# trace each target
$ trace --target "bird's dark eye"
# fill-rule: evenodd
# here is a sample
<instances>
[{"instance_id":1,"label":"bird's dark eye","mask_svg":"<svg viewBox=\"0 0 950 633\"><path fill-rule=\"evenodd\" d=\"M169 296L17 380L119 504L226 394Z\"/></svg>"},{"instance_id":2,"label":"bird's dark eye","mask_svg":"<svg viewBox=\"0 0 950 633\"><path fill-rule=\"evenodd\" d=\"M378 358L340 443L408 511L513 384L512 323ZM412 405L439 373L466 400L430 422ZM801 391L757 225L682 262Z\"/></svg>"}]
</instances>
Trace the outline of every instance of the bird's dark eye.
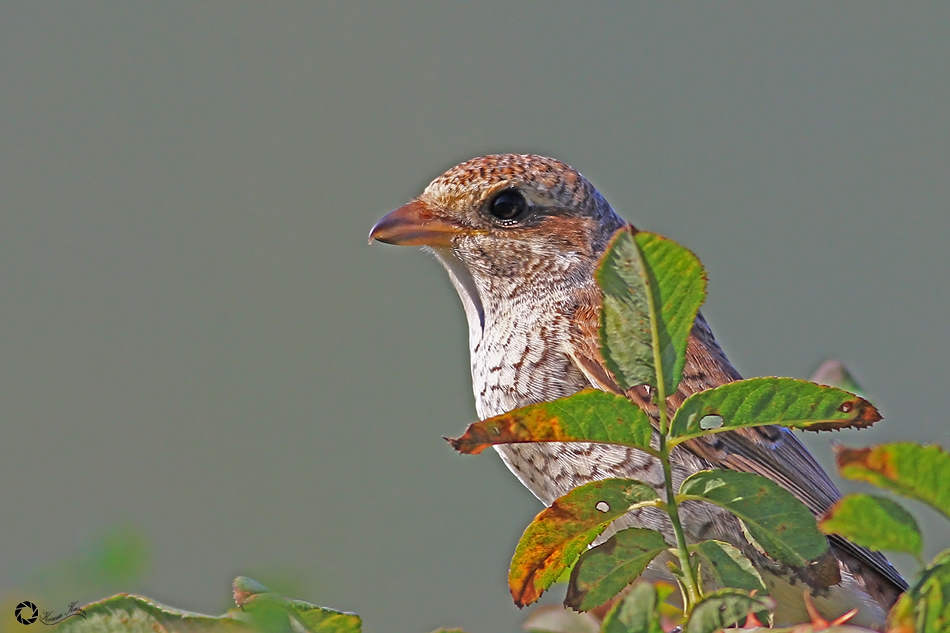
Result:
<instances>
[{"instance_id":1,"label":"bird's dark eye","mask_svg":"<svg viewBox=\"0 0 950 633\"><path fill-rule=\"evenodd\" d=\"M512 221L517 219L524 213L527 208L527 203L523 195L517 189L506 189L497 194L490 202L488 206L488 211L494 218L505 221Z\"/></svg>"}]
</instances>

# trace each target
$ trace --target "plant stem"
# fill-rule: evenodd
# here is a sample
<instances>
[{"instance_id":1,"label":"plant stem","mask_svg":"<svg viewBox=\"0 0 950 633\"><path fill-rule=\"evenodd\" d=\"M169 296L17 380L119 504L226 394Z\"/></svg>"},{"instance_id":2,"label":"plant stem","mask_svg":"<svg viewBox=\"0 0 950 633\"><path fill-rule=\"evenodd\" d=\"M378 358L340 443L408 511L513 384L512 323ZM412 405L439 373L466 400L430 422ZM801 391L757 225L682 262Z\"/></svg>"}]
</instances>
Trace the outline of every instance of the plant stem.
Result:
<instances>
[{"instance_id":1,"label":"plant stem","mask_svg":"<svg viewBox=\"0 0 950 633\"><path fill-rule=\"evenodd\" d=\"M659 306L654 302L655 297L648 281L646 297L650 319L652 346L656 384L655 400L658 412L659 438L659 457L663 468L667 499L667 511L673 530L680 565L683 576L682 582L685 587L684 612L689 615L693 607L701 598L700 591L695 572L691 562L685 537L680 520L673 485L670 455L671 449L667 448L668 419L663 366L660 348L659 321ZM642 261L642 250L637 246Z\"/></svg>"},{"instance_id":2,"label":"plant stem","mask_svg":"<svg viewBox=\"0 0 950 633\"><path fill-rule=\"evenodd\" d=\"M660 427L659 444L659 458L663 469L667 500L666 510L672 525L680 567L683 574L682 582L686 591L684 598L684 611L688 615L697 602L702 598L694 569L692 565L684 532L679 517L678 508L673 485L670 455L672 448L667 448L667 441L666 432L668 428L665 394L662 376L662 368L658 373L656 396ZM658 356L655 352L656 366L660 367Z\"/></svg>"},{"instance_id":3,"label":"plant stem","mask_svg":"<svg viewBox=\"0 0 950 633\"><path fill-rule=\"evenodd\" d=\"M663 467L667 496L667 505L666 509L672 525L680 566L683 573L683 581L686 591L684 610L687 615L701 598L700 592L693 566L692 566L684 532L679 517L677 504L673 487L671 462L665 444L665 438L661 435L660 442L661 462Z\"/></svg>"},{"instance_id":4,"label":"plant stem","mask_svg":"<svg viewBox=\"0 0 950 633\"><path fill-rule=\"evenodd\" d=\"M693 607L701 598L699 587L691 561L685 536L679 517L678 509L672 477L672 469L670 455L672 448L667 448L667 441L666 432L668 428L665 393L662 377L662 368L658 372L657 389L657 405L659 417L659 424L661 431L659 437L659 457L663 470L667 499L666 510L672 525L681 570L683 574L683 582L686 592L684 599L684 612L689 615ZM655 351L655 359L659 368L659 356Z\"/></svg>"}]
</instances>

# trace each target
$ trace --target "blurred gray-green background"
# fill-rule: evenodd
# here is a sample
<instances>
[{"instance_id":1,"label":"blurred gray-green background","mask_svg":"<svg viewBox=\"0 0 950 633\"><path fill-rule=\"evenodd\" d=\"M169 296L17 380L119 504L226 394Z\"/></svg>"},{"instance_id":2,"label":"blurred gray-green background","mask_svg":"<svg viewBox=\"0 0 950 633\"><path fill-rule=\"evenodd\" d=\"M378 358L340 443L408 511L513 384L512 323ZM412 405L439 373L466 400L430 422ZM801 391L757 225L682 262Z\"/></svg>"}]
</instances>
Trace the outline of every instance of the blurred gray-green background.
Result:
<instances>
[{"instance_id":1,"label":"blurred gray-green background","mask_svg":"<svg viewBox=\"0 0 950 633\"><path fill-rule=\"evenodd\" d=\"M551 3L43 3L0 3L0 592L18 592L116 524L137 527L151 544L152 562L144 576L125 587L179 607L217 613L226 607L232 576L291 577L305 599L362 614L368 631L423 631L452 624L476 632L516 630L523 616L511 604L504 580L513 545L539 506L493 455L457 457L443 440L474 420L464 315L444 273L434 260L410 249L365 244L370 225L456 162L485 153L513 151L556 155L585 173L624 217L689 246L706 262L711 280L706 315L743 374L806 376L826 356L843 358L887 416L874 430L805 438L827 465L831 440L857 444L912 438L950 445L946 411L950 292L950 5L862 3L555 4ZM929 554L949 544L930 522ZM103 597L85 589L71 601Z\"/></svg>"}]
</instances>

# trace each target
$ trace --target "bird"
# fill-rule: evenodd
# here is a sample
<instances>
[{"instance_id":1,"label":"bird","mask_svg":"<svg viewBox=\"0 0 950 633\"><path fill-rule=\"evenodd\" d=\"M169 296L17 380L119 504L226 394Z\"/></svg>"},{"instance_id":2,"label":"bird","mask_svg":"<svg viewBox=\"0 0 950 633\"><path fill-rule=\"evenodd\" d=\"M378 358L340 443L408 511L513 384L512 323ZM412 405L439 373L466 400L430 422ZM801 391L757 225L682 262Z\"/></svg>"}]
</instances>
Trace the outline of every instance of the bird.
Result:
<instances>
[{"instance_id":1,"label":"bird","mask_svg":"<svg viewBox=\"0 0 950 633\"><path fill-rule=\"evenodd\" d=\"M658 411L646 384L622 392L603 363L598 334L602 296L593 274L613 234L620 229L638 230L620 217L587 178L562 161L534 154L493 154L470 159L437 176L416 198L381 218L371 230L369 239L389 244L424 247L443 265L462 302L468 325L472 381L477 415L482 420L522 407L566 397L590 387L625 395L655 418ZM885 557L834 535L828 538L837 567L834 585L811 576L806 569L787 569L763 555L744 535L741 523L725 510L699 502L685 502L679 511L688 542L715 538L735 545L755 563L776 603L775 625L810 622L809 601L829 620L857 608L853 623L879 629L906 583ZM767 426L725 432L685 442L671 453L674 487L696 471L717 468L756 473L778 482L820 517L842 494L798 438L787 427ZM550 442L496 445L496 450L507 467L546 506L579 485L604 478L627 477L651 483L663 496L665 483L661 465L646 453L619 445ZM701 311L697 316L689 338L681 383L667 401L670 415L691 394L741 379L717 342ZM672 544L672 526L663 510L643 507L616 520L598 542L621 528L635 526L660 530ZM650 568L656 578L669 573L659 559Z\"/></svg>"}]
</instances>

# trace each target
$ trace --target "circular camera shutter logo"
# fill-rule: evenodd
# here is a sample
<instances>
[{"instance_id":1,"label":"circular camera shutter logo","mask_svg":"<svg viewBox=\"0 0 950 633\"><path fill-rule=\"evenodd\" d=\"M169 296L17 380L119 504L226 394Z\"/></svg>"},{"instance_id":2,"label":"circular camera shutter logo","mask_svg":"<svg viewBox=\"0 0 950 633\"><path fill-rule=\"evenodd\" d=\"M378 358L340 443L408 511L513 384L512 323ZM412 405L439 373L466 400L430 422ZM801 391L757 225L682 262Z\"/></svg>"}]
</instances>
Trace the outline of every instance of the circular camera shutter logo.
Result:
<instances>
[{"instance_id":1,"label":"circular camera shutter logo","mask_svg":"<svg viewBox=\"0 0 950 633\"><path fill-rule=\"evenodd\" d=\"M15 608L15 617L21 624L28 625L33 623L37 620L38 614L38 608L31 602L27 601L23 601Z\"/></svg>"}]
</instances>

